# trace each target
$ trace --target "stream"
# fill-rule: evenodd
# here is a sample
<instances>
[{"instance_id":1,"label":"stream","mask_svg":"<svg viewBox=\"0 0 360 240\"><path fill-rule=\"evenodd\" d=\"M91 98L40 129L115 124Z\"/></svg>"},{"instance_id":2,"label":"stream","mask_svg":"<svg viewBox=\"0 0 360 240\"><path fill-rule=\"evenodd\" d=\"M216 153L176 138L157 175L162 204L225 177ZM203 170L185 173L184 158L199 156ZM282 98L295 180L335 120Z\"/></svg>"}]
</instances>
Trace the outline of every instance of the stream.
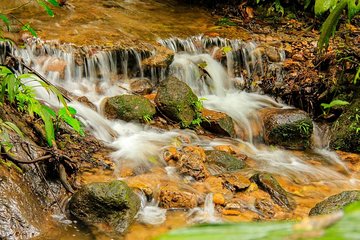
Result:
<instances>
[{"instance_id":1,"label":"stream","mask_svg":"<svg viewBox=\"0 0 360 240\"><path fill-rule=\"evenodd\" d=\"M284 50L278 50L279 62L268 62L261 51L256 51L262 42L251 41L246 37L239 39L234 38L230 39L199 34L209 27L210 17L203 11L195 24L191 23L193 15L181 8L172 13L165 13L171 3L123 1L121 8L129 9L122 14L132 16L122 20L136 23L129 24L138 25L146 15L151 21L144 26L133 29L119 26L116 31L124 32L132 38L150 42L143 49L136 47L97 47L85 44L80 47L72 44L47 41L36 38L27 38L24 48L19 48L6 43L1 43L0 49L9 51L15 56L19 57L53 84L62 88L74 99L85 97L96 106L92 108L80 101L69 102L77 111L77 115L88 131L112 149L110 157L114 163L114 171L112 175L85 176L86 182L119 179L126 181L130 187L141 189L148 188L155 192L160 190L163 186L173 186L196 195L200 203L190 209L168 209L160 207L158 198L148 199L142 191L137 192L141 199L141 208L136 221L129 229L123 239L149 239L174 228L196 223L208 223L232 221L251 221L259 218L259 212L254 206L255 199L267 199L266 194L260 191L232 193L219 188L215 178L198 183L194 178L179 174L176 168L169 166L166 157L170 150L196 146L206 150L220 149L225 146L235 153L247 156L246 162L249 167L240 171L241 175L247 178L258 172L265 172L273 174L285 190L291 194L298 205L292 212L274 206L275 212L270 219L299 219L308 215L309 210L319 201L342 190L360 189L360 176L349 164L342 160L347 153L339 153L329 150L329 137L326 129L314 123L312 138L312 148L307 150L287 150L283 148L265 144L262 138L264 130L262 109L293 109L279 100L263 94L254 81L254 76L264 76L265 68L273 71L280 84L285 73L280 64L286 59ZM235 121L236 137L225 137L203 134L190 129L175 129L159 128L155 125L106 119L103 113L103 103L106 98L123 94L129 94L130 80L147 78L156 86L171 75L186 83L201 100L205 108L225 113ZM60 215L45 217L49 219L48 227L37 226L41 234L32 228L34 235L38 235L37 239L107 239L102 236L95 236L79 229L72 222ZM213 201L214 194L222 193L228 201L237 201L240 205L239 214L218 208ZM159 53L159 46L175 53L169 66L146 64L147 59L155 58ZM54 107L60 106L57 98L43 89L36 88L38 98ZM116 13L112 7L103 19L94 20L92 31L103 28L104 32L110 30L113 23L109 22L107 29L100 23L112 18ZM79 39L72 41L85 30L88 25L84 25L76 36L62 37L62 41L78 43ZM196 30L186 31L180 29L180 25L197 26ZM133 11L140 3L142 10L137 17ZM176 16L185 13L181 22L176 22ZM160 21L163 26L161 32L151 31L159 28ZM64 13L61 12L55 21L59 21ZM30 85L35 83L29 79L24 81ZM212 175L219 174L216 169L212 169ZM227 49L223 55L219 57L219 52ZM82 37L87 38L90 33L86 32ZM50 34L47 39L58 38ZM149 99L154 100L154 95L148 95ZM71 25L68 32L75 31ZM45 35L47 26L40 35ZM105 38L107 33L98 33Z\"/></svg>"}]
</instances>

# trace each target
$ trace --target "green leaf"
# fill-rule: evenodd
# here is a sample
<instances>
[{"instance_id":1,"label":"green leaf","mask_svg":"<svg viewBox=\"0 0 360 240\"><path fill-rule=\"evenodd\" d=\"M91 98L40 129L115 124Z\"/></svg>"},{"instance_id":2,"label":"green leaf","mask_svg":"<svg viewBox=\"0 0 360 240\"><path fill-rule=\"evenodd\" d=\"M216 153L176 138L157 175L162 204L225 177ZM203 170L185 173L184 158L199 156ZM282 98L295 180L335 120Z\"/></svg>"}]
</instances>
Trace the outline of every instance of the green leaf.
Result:
<instances>
[{"instance_id":1,"label":"green leaf","mask_svg":"<svg viewBox=\"0 0 360 240\"><path fill-rule=\"evenodd\" d=\"M330 104L324 103L322 103L321 105L325 111L326 108L327 109L329 109L333 107L338 106L348 105L349 103L349 102L341 100L337 100L339 99L335 100L334 100L329 103Z\"/></svg>"},{"instance_id":2,"label":"green leaf","mask_svg":"<svg viewBox=\"0 0 360 240\"><path fill-rule=\"evenodd\" d=\"M0 18L5 24L8 30L10 29L10 21L5 15L1 14L0 13Z\"/></svg>"},{"instance_id":3,"label":"green leaf","mask_svg":"<svg viewBox=\"0 0 360 240\"><path fill-rule=\"evenodd\" d=\"M22 132L16 125L11 122L4 122L3 125L5 127L16 132L19 136L23 138L24 136Z\"/></svg>"},{"instance_id":4,"label":"green leaf","mask_svg":"<svg viewBox=\"0 0 360 240\"><path fill-rule=\"evenodd\" d=\"M346 7L347 3L348 0L341 0L340 2L333 11L332 11L323 24L320 30L320 35L318 43L319 50L322 51L323 47L327 48L328 46L329 40L331 36L335 31L343 9Z\"/></svg>"},{"instance_id":5,"label":"green leaf","mask_svg":"<svg viewBox=\"0 0 360 240\"><path fill-rule=\"evenodd\" d=\"M357 83L358 82L356 81L360 79L360 65L357 70L357 72L355 76L353 81L355 85Z\"/></svg>"},{"instance_id":6,"label":"green leaf","mask_svg":"<svg viewBox=\"0 0 360 240\"><path fill-rule=\"evenodd\" d=\"M54 15L53 11L51 9L45 2L41 0L37 0L38 4L42 7L43 7L45 11L46 11L49 16L53 17Z\"/></svg>"},{"instance_id":7,"label":"green leaf","mask_svg":"<svg viewBox=\"0 0 360 240\"><path fill-rule=\"evenodd\" d=\"M319 15L327 11L336 6L338 0L316 0L315 3L315 8L314 6L315 14L318 15Z\"/></svg>"},{"instance_id":8,"label":"green leaf","mask_svg":"<svg viewBox=\"0 0 360 240\"><path fill-rule=\"evenodd\" d=\"M360 1L358 1L357 5L356 2L357 0L348 0L348 18L351 20L356 14L360 12Z\"/></svg>"},{"instance_id":9,"label":"green leaf","mask_svg":"<svg viewBox=\"0 0 360 240\"><path fill-rule=\"evenodd\" d=\"M38 37L38 36L35 30L31 27L29 23L28 23L24 25L23 24L22 30L30 32L34 37Z\"/></svg>"},{"instance_id":10,"label":"green leaf","mask_svg":"<svg viewBox=\"0 0 360 240\"><path fill-rule=\"evenodd\" d=\"M61 119L68 124L77 132L82 136L86 135L85 134L80 122L75 118L71 116L76 114L76 110L74 108L70 107L67 108L63 107L65 108L61 108L58 113L60 119Z\"/></svg>"},{"instance_id":11,"label":"green leaf","mask_svg":"<svg viewBox=\"0 0 360 240\"><path fill-rule=\"evenodd\" d=\"M224 54L228 54L227 53L232 51L232 48L229 46L225 46L221 48L221 49Z\"/></svg>"},{"instance_id":12,"label":"green leaf","mask_svg":"<svg viewBox=\"0 0 360 240\"><path fill-rule=\"evenodd\" d=\"M55 0L47 0L47 2L56 7L60 7L59 3Z\"/></svg>"}]
</instances>

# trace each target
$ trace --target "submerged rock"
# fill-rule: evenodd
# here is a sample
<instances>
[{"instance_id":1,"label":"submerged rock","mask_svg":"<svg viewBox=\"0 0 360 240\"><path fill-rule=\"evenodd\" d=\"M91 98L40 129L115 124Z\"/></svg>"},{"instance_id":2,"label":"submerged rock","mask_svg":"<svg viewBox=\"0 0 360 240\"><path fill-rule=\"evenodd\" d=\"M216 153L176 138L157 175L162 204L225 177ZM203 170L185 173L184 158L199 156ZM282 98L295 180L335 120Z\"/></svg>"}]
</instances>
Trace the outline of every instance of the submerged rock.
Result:
<instances>
[{"instance_id":1,"label":"submerged rock","mask_svg":"<svg viewBox=\"0 0 360 240\"><path fill-rule=\"evenodd\" d=\"M196 116L196 112L195 105L198 100L197 96L193 92L189 86L185 83L174 77L168 77L167 79L161 82L156 96L155 101L162 114L164 114L169 118L175 121L182 123L183 126L189 126L192 122Z\"/></svg>"},{"instance_id":2,"label":"submerged rock","mask_svg":"<svg viewBox=\"0 0 360 240\"><path fill-rule=\"evenodd\" d=\"M313 129L312 119L304 111L296 109L266 109L261 112L261 114L264 124L264 139L267 144L279 145L289 149L305 149L310 147L310 141Z\"/></svg>"},{"instance_id":3,"label":"submerged rock","mask_svg":"<svg viewBox=\"0 0 360 240\"><path fill-rule=\"evenodd\" d=\"M153 90L153 86L150 80L145 78L142 78L138 79L133 79L130 84L130 88L132 92L136 94L145 95L150 94Z\"/></svg>"},{"instance_id":4,"label":"submerged rock","mask_svg":"<svg viewBox=\"0 0 360 240\"><path fill-rule=\"evenodd\" d=\"M331 196L323 201L318 203L310 210L309 214L310 216L326 214L332 213L338 211L342 209L349 204L350 204L356 201L360 201L360 191L345 191L338 194Z\"/></svg>"},{"instance_id":5,"label":"submerged rock","mask_svg":"<svg viewBox=\"0 0 360 240\"><path fill-rule=\"evenodd\" d=\"M356 116L360 116L360 99L355 100L348 108L338 119L333 125L332 130L332 135L330 143L331 148L346 151L360 153L360 133L358 129L360 129L360 119Z\"/></svg>"},{"instance_id":6,"label":"submerged rock","mask_svg":"<svg viewBox=\"0 0 360 240\"><path fill-rule=\"evenodd\" d=\"M256 183L259 187L261 189L269 194L276 204L277 204L282 207L284 207L290 210L291 210L295 209L296 205L295 201L289 196L287 192L283 189L275 178L271 175L267 173L257 173L251 177L251 180Z\"/></svg>"},{"instance_id":7,"label":"submerged rock","mask_svg":"<svg viewBox=\"0 0 360 240\"><path fill-rule=\"evenodd\" d=\"M214 111L207 109L203 109L201 112L202 117L206 120L201 121L201 126L205 129L216 134L222 135L225 136L234 137L235 135L235 130L233 121L231 117L224 113Z\"/></svg>"},{"instance_id":8,"label":"submerged rock","mask_svg":"<svg viewBox=\"0 0 360 240\"><path fill-rule=\"evenodd\" d=\"M133 95L120 95L105 99L103 104L103 111L105 115L108 119L121 119L127 121L139 121L146 120L146 118L152 118L156 111L155 106L147 99L141 96Z\"/></svg>"},{"instance_id":9,"label":"submerged rock","mask_svg":"<svg viewBox=\"0 0 360 240\"><path fill-rule=\"evenodd\" d=\"M206 157L205 153L203 149L199 147L187 146L189 147L184 147L181 152L180 156L176 164L178 170L181 174L190 176L197 180L201 180L209 176L209 173L205 165Z\"/></svg>"},{"instance_id":10,"label":"submerged rock","mask_svg":"<svg viewBox=\"0 0 360 240\"><path fill-rule=\"evenodd\" d=\"M219 174L227 172L230 172L242 169L246 166L246 162L245 164L244 159L238 158L224 151L214 150L207 150L209 151L205 151L207 160L206 162L209 167L209 169L213 169L214 173L212 174Z\"/></svg>"},{"instance_id":11,"label":"submerged rock","mask_svg":"<svg viewBox=\"0 0 360 240\"><path fill-rule=\"evenodd\" d=\"M69 210L72 216L88 226L94 226L98 230L106 233L110 231L119 233L123 233L129 226L132 222L140 207L140 201L137 195L122 181L112 181L114 182L102 183L92 183L85 186L75 193L72 197L69 203Z\"/></svg>"},{"instance_id":12,"label":"submerged rock","mask_svg":"<svg viewBox=\"0 0 360 240\"><path fill-rule=\"evenodd\" d=\"M190 209L196 207L198 203L196 194L185 190L183 190L176 186L165 186L160 189L160 193L159 197L160 203L158 204L162 207L167 209L172 208L183 208Z\"/></svg>"}]
</instances>

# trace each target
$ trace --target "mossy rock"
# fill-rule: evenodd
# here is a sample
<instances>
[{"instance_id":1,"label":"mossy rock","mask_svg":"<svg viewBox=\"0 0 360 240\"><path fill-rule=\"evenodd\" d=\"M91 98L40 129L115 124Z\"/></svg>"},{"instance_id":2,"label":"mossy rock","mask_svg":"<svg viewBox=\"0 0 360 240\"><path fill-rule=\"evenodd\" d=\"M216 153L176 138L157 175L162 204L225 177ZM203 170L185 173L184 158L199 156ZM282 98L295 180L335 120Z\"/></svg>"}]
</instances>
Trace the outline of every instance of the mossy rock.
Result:
<instances>
[{"instance_id":1,"label":"mossy rock","mask_svg":"<svg viewBox=\"0 0 360 240\"><path fill-rule=\"evenodd\" d=\"M197 113L195 108L195 104L198 100L197 96L193 92L189 86L185 83L174 77L170 77L160 83L157 94L155 98L155 102L163 115L164 114L169 118L177 122L181 122L183 126L189 126L196 117Z\"/></svg>"},{"instance_id":2,"label":"mossy rock","mask_svg":"<svg viewBox=\"0 0 360 240\"><path fill-rule=\"evenodd\" d=\"M218 134L224 136L233 137L235 136L235 132L234 123L231 117L224 113L211 110L203 108L201 111L202 118L205 119L201 122L201 126L205 129L213 133Z\"/></svg>"},{"instance_id":3,"label":"mossy rock","mask_svg":"<svg viewBox=\"0 0 360 240\"><path fill-rule=\"evenodd\" d=\"M316 204L315 207L310 210L309 214L310 216L326 214L332 213L338 211L342 209L346 206L356 201L360 201L360 191L345 191L338 194L331 196L323 201Z\"/></svg>"},{"instance_id":4,"label":"mossy rock","mask_svg":"<svg viewBox=\"0 0 360 240\"><path fill-rule=\"evenodd\" d=\"M103 111L105 115L108 119L121 119L127 121L140 121L144 120L144 117L152 117L156 112L155 106L149 100L144 97L135 95L120 95L112 97L106 99L104 104Z\"/></svg>"},{"instance_id":5,"label":"mossy rock","mask_svg":"<svg viewBox=\"0 0 360 240\"><path fill-rule=\"evenodd\" d=\"M330 143L330 147L334 149L357 153L360 153L360 98L354 101L332 126L332 135ZM359 128L358 132L355 131Z\"/></svg>"},{"instance_id":6,"label":"mossy rock","mask_svg":"<svg viewBox=\"0 0 360 240\"><path fill-rule=\"evenodd\" d=\"M256 183L259 187L261 189L269 194L275 203L282 207L287 209L292 210L296 208L296 203L292 197L284 190L278 182L271 174L267 173L257 173L251 177L251 180Z\"/></svg>"},{"instance_id":7,"label":"mossy rock","mask_svg":"<svg viewBox=\"0 0 360 240\"><path fill-rule=\"evenodd\" d=\"M313 124L311 118L304 111L296 109L266 109L261 113L263 117L264 127L264 137L265 143L273 145L279 145L289 149L305 149L310 147L311 141L311 137L313 130Z\"/></svg>"},{"instance_id":8,"label":"mossy rock","mask_svg":"<svg viewBox=\"0 0 360 240\"><path fill-rule=\"evenodd\" d=\"M211 165L215 165L216 167L217 174L221 174L227 172L231 172L239 170L244 168L247 166L243 159L239 159L232 155L224 151L214 150L207 150L205 152L207 160L206 159L206 164L209 165L209 169L212 169Z\"/></svg>"},{"instance_id":9,"label":"mossy rock","mask_svg":"<svg viewBox=\"0 0 360 240\"><path fill-rule=\"evenodd\" d=\"M84 186L74 194L69 202L69 209L70 213L75 219L79 220L86 225L90 227L95 227L96 231L105 232L114 232L121 233L125 231L132 222L140 207L140 201L137 195L122 181L114 181L106 183L92 183Z\"/></svg>"}]
</instances>

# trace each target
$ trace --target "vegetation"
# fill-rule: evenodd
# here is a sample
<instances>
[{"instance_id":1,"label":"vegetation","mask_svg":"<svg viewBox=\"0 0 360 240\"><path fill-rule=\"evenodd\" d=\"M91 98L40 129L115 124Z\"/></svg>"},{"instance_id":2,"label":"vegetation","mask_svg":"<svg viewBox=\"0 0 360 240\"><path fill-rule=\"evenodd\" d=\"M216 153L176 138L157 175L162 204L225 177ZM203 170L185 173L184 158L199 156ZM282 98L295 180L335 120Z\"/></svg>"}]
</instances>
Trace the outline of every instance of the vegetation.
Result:
<instances>
[{"instance_id":1,"label":"vegetation","mask_svg":"<svg viewBox=\"0 0 360 240\"><path fill-rule=\"evenodd\" d=\"M183 229L175 230L165 235L158 238L158 240L198 240L202 239L206 240L225 239L239 239L240 235L242 240L270 239L274 240L279 239L316 239L320 240L343 239L352 240L358 239L360 232L357 224L360 220L360 202L356 202L346 207L344 211L345 215L341 218L342 214L337 213L306 219L301 223L283 221L283 222L237 223L237 224L226 223L220 224L210 224L200 225Z\"/></svg>"},{"instance_id":2,"label":"vegetation","mask_svg":"<svg viewBox=\"0 0 360 240\"><path fill-rule=\"evenodd\" d=\"M0 106L7 102L16 106L19 111L25 112L34 117L35 115L40 117L44 124L44 128L46 135L46 139L49 146L53 146L55 142L56 130L55 126L58 126L60 121L64 121L80 134L84 136L84 132L78 120L72 116L76 114L76 110L68 106L63 96L55 87L44 82L32 74L23 74L18 76L5 66L0 66ZM34 87L42 87L47 90L49 94L55 94L63 106L57 113L52 109L36 99ZM7 133L3 130L9 127L19 133L19 129L13 124L6 122L2 124L3 133ZM32 87L28 86L24 83L29 83L34 81L39 84Z\"/></svg>"}]
</instances>

